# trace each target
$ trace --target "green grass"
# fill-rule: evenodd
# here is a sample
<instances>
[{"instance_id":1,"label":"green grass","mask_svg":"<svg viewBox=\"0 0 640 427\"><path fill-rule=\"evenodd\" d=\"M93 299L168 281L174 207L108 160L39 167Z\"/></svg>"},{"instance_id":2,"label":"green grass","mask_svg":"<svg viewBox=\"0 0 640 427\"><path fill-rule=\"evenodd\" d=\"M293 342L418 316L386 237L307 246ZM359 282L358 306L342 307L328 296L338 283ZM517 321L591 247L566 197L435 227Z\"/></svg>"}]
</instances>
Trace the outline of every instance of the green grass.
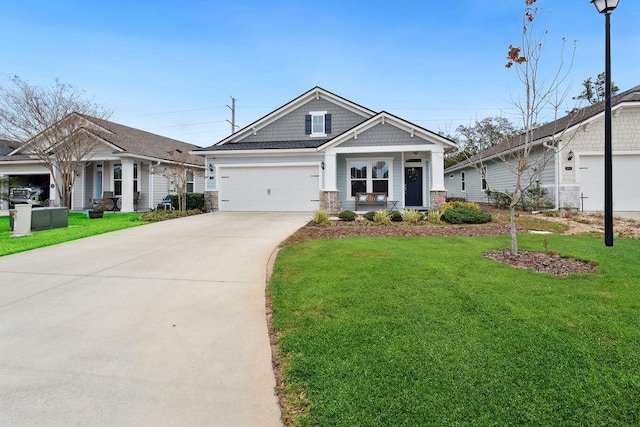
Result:
<instances>
[{"instance_id":1,"label":"green grass","mask_svg":"<svg viewBox=\"0 0 640 427\"><path fill-rule=\"evenodd\" d=\"M52 245L68 241L122 229L147 224L139 220L141 215L137 213L125 214L104 214L103 218L97 219L90 219L83 213L69 213L69 224L68 228L62 228L33 232L33 235L16 238L11 237L11 230L9 217L0 217L0 256L6 255Z\"/></svg>"},{"instance_id":2,"label":"green grass","mask_svg":"<svg viewBox=\"0 0 640 427\"><path fill-rule=\"evenodd\" d=\"M274 327L278 334L284 372L285 392L291 405L307 406L305 411L292 419L299 425L373 426L464 425L640 425L640 267L640 241L618 239L613 248L606 248L600 238L524 235L519 238L521 249L543 251L545 238L550 250L599 263L597 273L563 278L508 267L481 256L484 251L508 246L508 238L414 238L321 240L285 247L277 259L270 287L273 300Z\"/></svg>"}]
</instances>

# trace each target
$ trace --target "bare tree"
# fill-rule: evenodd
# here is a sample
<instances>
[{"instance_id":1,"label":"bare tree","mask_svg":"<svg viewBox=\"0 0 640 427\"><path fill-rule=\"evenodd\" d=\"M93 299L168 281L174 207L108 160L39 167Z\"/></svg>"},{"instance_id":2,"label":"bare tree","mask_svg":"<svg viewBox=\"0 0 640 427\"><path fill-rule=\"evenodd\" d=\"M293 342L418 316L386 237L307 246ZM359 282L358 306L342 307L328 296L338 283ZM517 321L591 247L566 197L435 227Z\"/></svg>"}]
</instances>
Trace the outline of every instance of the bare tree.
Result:
<instances>
[{"instance_id":1,"label":"bare tree","mask_svg":"<svg viewBox=\"0 0 640 427\"><path fill-rule=\"evenodd\" d=\"M515 210L523 199L527 190L535 187L541 178L541 174L554 157L553 153L560 149L559 145L570 121L561 122L557 120L559 109L567 97L568 88L564 86L572 65L575 52L575 42L568 64L565 60L566 39L562 38L562 46L558 66L552 74L544 76L540 74L543 50L547 35L546 28L538 34L534 31L538 9L535 5L536 0L525 0L525 9L523 17L521 47L508 46L506 68L514 68L523 88L520 95L513 98L512 102L521 119L522 133L518 136L507 140L487 153L495 156L514 177L515 183L511 192L503 192L509 201L510 220L511 251L514 256L518 254L518 246L515 219ZM552 127L563 125L565 129L545 129L544 135L538 131L540 119L548 117L549 110L553 116ZM491 189L485 162L480 158L475 167ZM553 134L553 138L540 145L534 143L541 137ZM534 150L544 150L539 154Z\"/></svg>"},{"instance_id":2,"label":"bare tree","mask_svg":"<svg viewBox=\"0 0 640 427\"><path fill-rule=\"evenodd\" d=\"M202 170L194 165L188 162L188 155L180 150L176 149L167 152L171 160L171 165L155 169L152 173L161 175L168 179L178 197L178 210L185 211L187 207L187 200L188 186L189 182L194 182L196 176L202 176Z\"/></svg>"},{"instance_id":3,"label":"bare tree","mask_svg":"<svg viewBox=\"0 0 640 427\"><path fill-rule=\"evenodd\" d=\"M100 137L99 132L95 126L88 126L83 114L104 119L111 115L104 107L87 98L84 92L73 86L56 80L50 87L34 86L16 76L9 79L9 85L0 87L0 136L24 143L24 153L32 156L49 170L62 206L71 207L71 190L84 162L90 158Z\"/></svg>"}]
</instances>

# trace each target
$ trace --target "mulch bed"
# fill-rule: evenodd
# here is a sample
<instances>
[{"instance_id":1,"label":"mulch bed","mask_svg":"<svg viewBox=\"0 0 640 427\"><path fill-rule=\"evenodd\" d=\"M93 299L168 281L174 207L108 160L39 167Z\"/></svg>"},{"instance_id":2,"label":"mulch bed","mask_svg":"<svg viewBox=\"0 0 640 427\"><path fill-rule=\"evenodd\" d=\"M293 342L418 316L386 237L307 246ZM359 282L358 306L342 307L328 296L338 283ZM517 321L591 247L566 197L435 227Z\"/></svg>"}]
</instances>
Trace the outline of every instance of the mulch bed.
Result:
<instances>
[{"instance_id":1,"label":"mulch bed","mask_svg":"<svg viewBox=\"0 0 640 427\"><path fill-rule=\"evenodd\" d=\"M408 225L401 223L393 223L389 225L370 224L360 221L332 221L330 226L322 227L313 222L307 224L283 242L283 246L318 239L332 239L358 237L453 237L459 236L482 237L509 235L510 226L508 221L494 221L484 224L467 224L461 225L445 224L430 224ZM561 276L578 273L590 273L596 268L594 264L568 257L563 257L551 252L539 252L519 251L518 256L512 256L510 249L485 253L487 257L516 268L524 268L539 272ZM521 227L516 230L520 233L529 231Z\"/></svg>"}]
</instances>

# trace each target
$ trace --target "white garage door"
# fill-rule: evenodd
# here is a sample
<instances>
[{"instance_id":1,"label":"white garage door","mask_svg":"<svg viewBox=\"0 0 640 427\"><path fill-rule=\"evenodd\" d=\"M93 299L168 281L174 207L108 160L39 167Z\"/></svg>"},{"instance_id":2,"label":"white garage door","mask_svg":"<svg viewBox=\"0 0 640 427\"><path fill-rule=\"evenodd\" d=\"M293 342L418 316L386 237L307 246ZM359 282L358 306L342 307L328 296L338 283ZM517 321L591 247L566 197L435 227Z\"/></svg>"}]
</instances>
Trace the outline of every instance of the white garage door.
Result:
<instances>
[{"instance_id":1,"label":"white garage door","mask_svg":"<svg viewBox=\"0 0 640 427\"><path fill-rule=\"evenodd\" d=\"M220 169L220 183L219 206L221 211L292 211L309 212L319 208L319 166L295 166L221 167Z\"/></svg>"},{"instance_id":2,"label":"white garage door","mask_svg":"<svg viewBox=\"0 0 640 427\"><path fill-rule=\"evenodd\" d=\"M613 178L613 211L640 211L640 155L614 155L612 160ZM580 156L579 175L580 188L584 198L584 211L604 211L604 156Z\"/></svg>"}]
</instances>

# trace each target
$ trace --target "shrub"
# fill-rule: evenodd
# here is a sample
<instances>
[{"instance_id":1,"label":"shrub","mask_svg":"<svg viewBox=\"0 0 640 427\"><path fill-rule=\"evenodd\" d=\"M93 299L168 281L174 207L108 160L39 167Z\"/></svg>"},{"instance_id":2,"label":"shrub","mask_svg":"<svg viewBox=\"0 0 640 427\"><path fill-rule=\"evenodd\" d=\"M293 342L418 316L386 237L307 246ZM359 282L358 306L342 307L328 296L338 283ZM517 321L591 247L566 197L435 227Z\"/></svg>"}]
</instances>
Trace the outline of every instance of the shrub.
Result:
<instances>
[{"instance_id":1,"label":"shrub","mask_svg":"<svg viewBox=\"0 0 640 427\"><path fill-rule=\"evenodd\" d=\"M341 212L338 216L339 219L347 221L353 221L356 219L357 215L355 212L348 210L344 210L346 211Z\"/></svg>"},{"instance_id":2,"label":"shrub","mask_svg":"<svg viewBox=\"0 0 640 427\"><path fill-rule=\"evenodd\" d=\"M430 223L436 224L440 224L442 223L441 218L441 212L438 210L432 210L428 212L427 217L427 221Z\"/></svg>"},{"instance_id":3,"label":"shrub","mask_svg":"<svg viewBox=\"0 0 640 427\"><path fill-rule=\"evenodd\" d=\"M460 201L455 201L451 202L446 202L441 206L440 210L443 214L446 210L458 208L465 208L478 211L481 211L480 206L477 204L472 202Z\"/></svg>"},{"instance_id":4,"label":"shrub","mask_svg":"<svg viewBox=\"0 0 640 427\"><path fill-rule=\"evenodd\" d=\"M490 222L492 219L491 215L482 212L477 210L464 207L458 207L445 210L441 215L441 219L449 223L456 224L478 224Z\"/></svg>"},{"instance_id":5,"label":"shrub","mask_svg":"<svg viewBox=\"0 0 640 427\"><path fill-rule=\"evenodd\" d=\"M416 224L422 220L424 215L420 212L414 209L409 209L404 211L403 210L402 217L403 222L411 224Z\"/></svg>"},{"instance_id":6,"label":"shrub","mask_svg":"<svg viewBox=\"0 0 640 427\"><path fill-rule=\"evenodd\" d=\"M380 224L387 225L391 223L390 219L389 212L386 210L379 210L381 211L376 211L374 215L374 222Z\"/></svg>"},{"instance_id":7,"label":"shrub","mask_svg":"<svg viewBox=\"0 0 640 427\"><path fill-rule=\"evenodd\" d=\"M194 215L202 214L202 210L197 210L199 209L185 211L171 210L167 210L159 209L161 210L150 211L145 213L141 215L140 220L142 221L155 222L178 218L183 217Z\"/></svg>"},{"instance_id":8,"label":"shrub","mask_svg":"<svg viewBox=\"0 0 640 427\"><path fill-rule=\"evenodd\" d=\"M204 193L186 193L186 210L196 210L205 211ZM178 209L179 205L178 195L174 194L171 197L171 204L174 209ZM163 209L164 204L160 204L159 207Z\"/></svg>"},{"instance_id":9,"label":"shrub","mask_svg":"<svg viewBox=\"0 0 640 427\"><path fill-rule=\"evenodd\" d=\"M466 202L466 198L464 197L447 197L445 200L445 202Z\"/></svg>"},{"instance_id":10,"label":"shrub","mask_svg":"<svg viewBox=\"0 0 640 427\"><path fill-rule=\"evenodd\" d=\"M403 220L402 215L399 211L393 211L389 213L390 219L390 220L394 222L400 222Z\"/></svg>"},{"instance_id":11,"label":"shrub","mask_svg":"<svg viewBox=\"0 0 640 427\"><path fill-rule=\"evenodd\" d=\"M314 211L313 217L312 221L321 226L326 226L330 225L329 217L329 213L327 211L318 209Z\"/></svg>"},{"instance_id":12,"label":"shrub","mask_svg":"<svg viewBox=\"0 0 640 427\"><path fill-rule=\"evenodd\" d=\"M500 192L496 191L486 190L486 193L489 199L490 203L499 208L504 209L509 208L511 202L511 198L512 194L506 191L504 192Z\"/></svg>"},{"instance_id":13,"label":"shrub","mask_svg":"<svg viewBox=\"0 0 640 427\"><path fill-rule=\"evenodd\" d=\"M374 211L370 211L366 213L362 216L368 221L374 221L375 216L376 212Z\"/></svg>"}]
</instances>

